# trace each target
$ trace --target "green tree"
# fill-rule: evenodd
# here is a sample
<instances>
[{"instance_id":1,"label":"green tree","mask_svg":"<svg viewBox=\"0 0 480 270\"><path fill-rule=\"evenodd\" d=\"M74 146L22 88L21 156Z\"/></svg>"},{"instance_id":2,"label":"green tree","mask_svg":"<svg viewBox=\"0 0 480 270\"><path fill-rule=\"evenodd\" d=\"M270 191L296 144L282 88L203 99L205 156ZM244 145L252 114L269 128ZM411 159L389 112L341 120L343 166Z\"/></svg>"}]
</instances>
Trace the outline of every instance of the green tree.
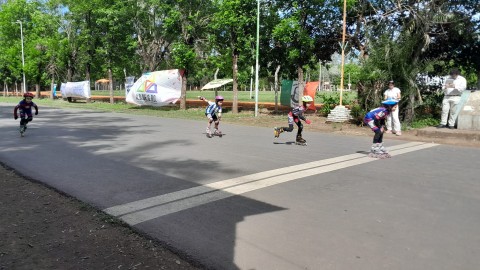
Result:
<instances>
[{"instance_id":1,"label":"green tree","mask_svg":"<svg viewBox=\"0 0 480 270\"><path fill-rule=\"evenodd\" d=\"M432 63L446 57L453 58L451 50L450 56L445 56L446 51L439 50L435 52L431 49L437 46L447 46L448 42L442 42L448 35L448 31L445 31L445 27L455 23L459 17L455 15L467 11L472 13L473 1L453 1L444 0L440 1L421 1L421 3L410 3L409 1L389 2L380 1L358 2L371 8L359 9L363 11L363 25L356 26L364 30L364 34L358 35L356 44L362 44L364 50L368 55L365 61L365 69L363 75L363 80L360 84L360 96L365 100L365 106L376 106L372 104L366 104L381 97L380 91L384 88L387 80L394 79L402 89L404 117L407 122L411 122L415 115L415 108L423 102L416 78L430 67Z\"/></svg>"},{"instance_id":2,"label":"green tree","mask_svg":"<svg viewBox=\"0 0 480 270\"><path fill-rule=\"evenodd\" d=\"M133 36L133 20L131 20L134 14L133 4L136 2L130 0L120 1L104 0L103 5L95 10L96 16L96 25L99 29L99 43L96 49L96 57L103 59L100 63L102 68L101 72L108 75L109 83L110 103L114 103L113 91L114 73L116 78L123 78L123 69L126 68L125 62L129 57L133 59L135 51Z\"/></svg>"},{"instance_id":3,"label":"green tree","mask_svg":"<svg viewBox=\"0 0 480 270\"><path fill-rule=\"evenodd\" d=\"M233 98L232 113L238 113L238 92L239 70L250 70L249 66L253 63L247 60L252 60L252 44L255 44L256 31L257 5L256 1L228 0L216 1L217 10L213 17L211 26L215 34L213 36L215 52L225 56L230 55L230 61L227 60L231 65L233 84ZM243 64L247 61L250 64Z\"/></svg>"},{"instance_id":4,"label":"green tree","mask_svg":"<svg viewBox=\"0 0 480 270\"><path fill-rule=\"evenodd\" d=\"M24 0L14 0L1 5L0 20L2 26L0 30L1 35L0 44L2 51L2 58L4 62L2 69L10 76L11 81L16 84L22 81L23 73L25 73L27 91L29 90L28 85L33 79L37 77L36 58L36 54L35 43L31 37L32 33L32 16L36 11L36 3L31 3ZM23 68L22 59L22 36L23 37L24 59L25 65ZM8 81L5 78L4 82Z\"/></svg>"},{"instance_id":5,"label":"green tree","mask_svg":"<svg viewBox=\"0 0 480 270\"><path fill-rule=\"evenodd\" d=\"M177 25L176 29L180 29L179 36L179 43L176 44L175 49L175 57L176 61L174 63L176 67L183 69L182 79L182 86L180 104L180 109L186 109L186 90L188 77L190 73L193 73L195 65L194 63L197 58L198 60L197 53L202 54L204 49L204 45L208 32L208 28L211 17L213 6L210 1L194 0L181 0L176 2L174 9L170 13L170 21L174 20L178 23L171 24L172 27Z\"/></svg>"},{"instance_id":6,"label":"green tree","mask_svg":"<svg viewBox=\"0 0 480 270\"><path fill-rule=\"evenodd\" d=\"M279 23L275 26L272 34L275 46L283 47L285 59L283 59L285 69L290 76L296 73L300 89L303 89L304 83L304 65L311 64L311 59L323 60L327 61L334 52L339 49L339 42L341 39L341 23L342 13L339 9L340 5L333 5L328 1L320 0L298 1L283 1L276 1L279 15L281 19Z\"/></svg>"},{"instance_id":7,"label":"green tree","mask_svg":"<svg viewBox=\"0 0 480 270\"><path fill-rule=\"evenodd\" d=\"M168 68L168 60L172 44L179 39L176 19L172 16L172 12L177 12L175 1L151 0L144 0L142 1L137 1L137 5L133 7L136 13L133 18L134 24L134 35L136 40L137 52L140 59L139 64L141 68L142 72L153 71Z\"/></svg>"}]
</instances>

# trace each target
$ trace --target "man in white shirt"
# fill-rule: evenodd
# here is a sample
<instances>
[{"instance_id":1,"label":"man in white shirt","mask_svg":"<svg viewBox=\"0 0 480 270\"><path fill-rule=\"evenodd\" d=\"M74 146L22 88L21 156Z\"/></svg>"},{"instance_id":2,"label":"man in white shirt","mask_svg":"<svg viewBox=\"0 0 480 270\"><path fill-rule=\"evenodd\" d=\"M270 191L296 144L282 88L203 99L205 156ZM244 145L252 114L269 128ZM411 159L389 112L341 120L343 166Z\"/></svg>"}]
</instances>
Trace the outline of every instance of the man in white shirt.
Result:
<instances>
[{"instance_id":1,"label":"man in white shirt","mask_svg":"<svg viewBox=\"0 0 480 270\"><path fill-rule=\"evenodd\" d=\"M397 136L401 136L401 126L399 118L399 108L396 109L398 110L395 110L390 114L387 116L386 123L386 129L387 127L386 133L393 133L397 135ZM392 99L397 101L398 102L400 101L401 97L401 91L399 88L395 87L394 81L389 81L388 84L388 88L384 93L384 100ZM393 130L392 128L393 125Z\"/></svg>"},{"instance_id":2,"label":"man in white shirt","mask_svg":"<svg viewBox=\"0 0 480 270\"><path fill-rule=\"evenodd\" d=\"M441 121L437 128L447 128L447 119L448 121L448 128L454 129L456 118L455 120L454 115L457 109L457 106L460 101L462 92L466 89L467 86L466 79L460 75L459 69L453 69L450 73L450 77L446 81L442 88L444 91L445 95L442 102L442 108Z\"/></svg>"}]
</instances>

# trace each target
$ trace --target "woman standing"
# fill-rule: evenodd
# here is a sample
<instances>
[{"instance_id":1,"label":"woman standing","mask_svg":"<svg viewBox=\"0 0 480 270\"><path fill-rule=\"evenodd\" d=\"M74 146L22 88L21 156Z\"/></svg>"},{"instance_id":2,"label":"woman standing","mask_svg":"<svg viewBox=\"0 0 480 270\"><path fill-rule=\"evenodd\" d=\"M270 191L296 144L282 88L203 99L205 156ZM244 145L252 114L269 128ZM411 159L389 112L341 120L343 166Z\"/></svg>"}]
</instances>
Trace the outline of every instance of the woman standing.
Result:
<instances>
[{"instance_id":1,"label":"woman standing","mask_svg":"<svg viewBox=\"0 0 480 270\"><path fill-rule=\"evenodd\" d=\"M399 118L399 109L397 108L398 109L394 111L389 115L388 116L386 120L386 129L387 127L386 133L392 133L397 135L398 136L402 135L401 130L401 126ZM399 102L401 98L401 92L399 88L395 87L394 81L389 81L388 88L384 93L384 100L393 99L398 101L396 102ZM393 125L393 130L392 127L392 123Z\"/></svg>"}]
</instances>

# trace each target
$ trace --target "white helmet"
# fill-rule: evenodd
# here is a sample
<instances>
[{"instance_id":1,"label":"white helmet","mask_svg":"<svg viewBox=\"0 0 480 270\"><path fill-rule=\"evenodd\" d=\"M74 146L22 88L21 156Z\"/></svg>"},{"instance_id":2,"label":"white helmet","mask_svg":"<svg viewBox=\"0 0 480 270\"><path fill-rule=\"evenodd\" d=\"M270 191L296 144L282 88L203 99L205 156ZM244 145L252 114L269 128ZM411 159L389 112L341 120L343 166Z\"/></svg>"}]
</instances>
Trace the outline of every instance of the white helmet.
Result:
<instances>
[{"instance_id":1,"label":"white helmet","mask_svg":"<svg viewBox=\"0 0 480 270\"><path fill-rule=\"evenodd\" d=\"M313 102L313 98L310 96L306 95L302 97L302 101L305 102L310 103L308 102Z\"/></svg>"}]
</instances>

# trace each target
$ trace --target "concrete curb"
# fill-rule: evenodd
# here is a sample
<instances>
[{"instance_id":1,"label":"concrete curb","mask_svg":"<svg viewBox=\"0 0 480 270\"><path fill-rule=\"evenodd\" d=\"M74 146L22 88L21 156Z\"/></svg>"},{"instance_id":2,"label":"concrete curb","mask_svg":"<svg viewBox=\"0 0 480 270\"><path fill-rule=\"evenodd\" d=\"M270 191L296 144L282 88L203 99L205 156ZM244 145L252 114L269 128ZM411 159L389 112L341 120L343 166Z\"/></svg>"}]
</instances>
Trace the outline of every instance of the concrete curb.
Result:
<instances>
[{"instance_id":1,"label":"concrete curb","mask_svg":"<svg viewBox=\"0 0 480 270\"><path fill-rule=\"evenodd\" d=\"M444 129L438 129L434 127L427 127L429 128L420 129L416 131L416 135L419 137L433 138L438 139L447 139L462 140L472 142L480 142L480 131L463 130L443 128Z\"/></svg>"}]
</instances>

